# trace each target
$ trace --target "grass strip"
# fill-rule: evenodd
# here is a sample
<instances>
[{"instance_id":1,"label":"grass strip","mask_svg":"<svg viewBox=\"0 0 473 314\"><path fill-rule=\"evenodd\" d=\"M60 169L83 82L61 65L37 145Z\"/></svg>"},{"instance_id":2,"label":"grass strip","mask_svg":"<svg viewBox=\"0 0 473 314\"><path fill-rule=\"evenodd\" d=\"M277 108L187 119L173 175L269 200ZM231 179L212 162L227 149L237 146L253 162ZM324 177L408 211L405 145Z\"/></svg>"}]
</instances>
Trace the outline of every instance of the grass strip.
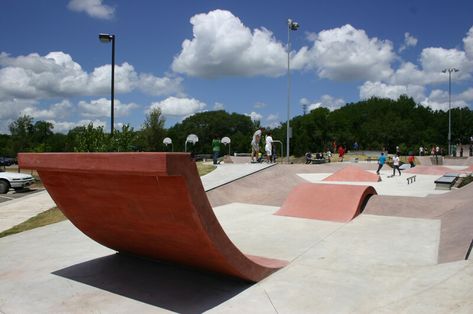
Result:
<instances>
[{"instance_id":1,"label":"grass strip","mask_svg":"<svg viewBox=\"0 0 473 314\"><path fill-rule=\"evenodd\" d=\"M11 228L0 233L0 238L25 231L44 226L66 220L67 219L57 207L54 207L37 215Z\"/></svg>"}]
</instances>

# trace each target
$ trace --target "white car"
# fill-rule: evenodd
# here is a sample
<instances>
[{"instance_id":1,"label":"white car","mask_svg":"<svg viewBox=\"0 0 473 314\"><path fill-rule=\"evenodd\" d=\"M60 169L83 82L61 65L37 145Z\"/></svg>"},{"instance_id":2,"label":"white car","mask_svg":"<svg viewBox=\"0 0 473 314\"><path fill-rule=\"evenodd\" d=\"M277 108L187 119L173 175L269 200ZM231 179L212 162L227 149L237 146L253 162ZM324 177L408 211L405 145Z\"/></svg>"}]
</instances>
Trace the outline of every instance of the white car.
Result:
<instances>
[{"instance_id":1,"label":"white car","mask_svg":"<svg viewBox=\"0 0 473 314\"><path fill-rule=\"evenodd\" d=\"M10 172L0 172L0 194L6 194L11 187L15 190L20 190L24 188L29 186L35 182L35 180L33 176L27 174Z\"/></svg>"}]
</instances>

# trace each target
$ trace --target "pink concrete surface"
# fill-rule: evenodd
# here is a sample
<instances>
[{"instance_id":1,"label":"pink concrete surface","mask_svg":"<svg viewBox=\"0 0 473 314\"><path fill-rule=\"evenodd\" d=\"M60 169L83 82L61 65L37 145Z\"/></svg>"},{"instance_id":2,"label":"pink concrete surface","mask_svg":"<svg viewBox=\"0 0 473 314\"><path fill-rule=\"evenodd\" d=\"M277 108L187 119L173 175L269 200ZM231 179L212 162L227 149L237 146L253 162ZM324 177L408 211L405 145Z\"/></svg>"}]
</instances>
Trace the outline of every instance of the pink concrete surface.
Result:
<instances>
[{"instance_id":1,"label":"pink concrete surface","mask_svg":"<svg viewBox=\"0 0 473 314\"><path fill-rule=\"evenodd\" d=\"M191 266L256 282L287 264L285 261L245 255L238 250L224 232L215 216L204 191L196 166L189 154L177 153L25 153L18 156L20 168L37 170L44 185L55 202L68 219L79 229L91 238L105 246L124 253Z\"/></svg>"},{"instance_id":2,"label":"pink concrete surface","mask_svg":"<svg viewBox=\"0 0 473 314\"><path fill-rule=\"evenodd\" d=\"M403 172L408 173L416 174L433 175L439 175L441 176L447 173L462 173L465 171L463 170L458 170L443 166L424 166L420 165L403 171Z\"/></svg>"},{"instance_id":3,"label":"pink concrete surface","mask_svg":"<svg viewBox=\"0 0 473 314\"><path fill-rule=\"evenodd\" d=\"M348 166L337 171L323 180L324 181L341 181L362 182L376 182L381 181L380 177L377 174L369 172L359 167L355 166Z\"/></svg>"},{"instance_id":4,"label":"pink concrete surface","mask_svg":"<svg viewBox=\"0 0 473 314\"><path fill-rule=\"evenodd\" d=\"M351 220L361 213L368 199L373 195L377 194L374 188L370 186L340 185L304 183L302 183L293 189L280 209L275 214L277 215L340 222L347 222Z\"/></svg>"}]
</instances>

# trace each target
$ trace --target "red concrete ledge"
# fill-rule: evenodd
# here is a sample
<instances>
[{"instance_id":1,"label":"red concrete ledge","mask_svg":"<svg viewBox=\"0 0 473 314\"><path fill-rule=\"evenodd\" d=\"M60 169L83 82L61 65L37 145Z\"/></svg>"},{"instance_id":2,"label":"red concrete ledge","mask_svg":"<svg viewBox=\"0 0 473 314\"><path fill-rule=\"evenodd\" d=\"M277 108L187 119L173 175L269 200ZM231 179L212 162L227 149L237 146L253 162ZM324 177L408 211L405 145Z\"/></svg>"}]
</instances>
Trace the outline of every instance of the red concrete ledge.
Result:
<instances>
[{"instance_id":1,"label":"red concrete ledge","mask_svg":"<svg viewBox=\"0 0 473 314\"><path fill-rule=\"evenodd\" d=\"M245 255L240 252L229 239L221 227L213 212L204 190L195 164L187 153L23 153L18 156L20 168L37 170L42 182L57 205L69 220L79 229L91 238L107 247L122 252L185 265L225 274L253 282L257 282L288 263L284 261Z\"/></svg>"},{"instance_id":2,"label":"red concrete ledge","mask_svg":"<svg viewBox=\"0 0 473 314\"><path fill-rule=\"evenodd\" d=\"M303 183L294 188L290 193L280 210L275 213L277 215L340 222L348 222L357 216L361 213L370 197L377 194L375 189L370 186L347 185L333 184L323 184Z\"/></svg>"}]
</instances>

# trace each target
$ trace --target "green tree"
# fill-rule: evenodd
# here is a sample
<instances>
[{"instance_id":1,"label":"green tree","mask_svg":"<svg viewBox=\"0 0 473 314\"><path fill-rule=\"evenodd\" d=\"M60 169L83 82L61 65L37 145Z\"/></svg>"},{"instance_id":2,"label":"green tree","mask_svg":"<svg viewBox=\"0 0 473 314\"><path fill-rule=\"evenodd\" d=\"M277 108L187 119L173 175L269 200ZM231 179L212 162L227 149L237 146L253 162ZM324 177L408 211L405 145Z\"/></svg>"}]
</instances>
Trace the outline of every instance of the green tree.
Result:
<instances>
[{"instance_id":1,"label":"green tree","mask_svg":"<svg viewBox=\"0 0 473 314\"><path fill-rule=\"evenodd\" d=\"M76 146L74 147L74 151L79 152L105 152L110 151L110 136L107 134L105 134L102 126L94 127L93 123L91 123L86 126L76 127L73 133L75 137L74 142Z\"/></svg>"},{"instance_id":2,"label":"green tree","mask_svg":"<svg viewBox=\"0 0 473 314\"><path fill-rule=\"evenodd\" d=\"M146 116L144 123L141 130L138 135L137 141L137 145L139 150L148 151L163 151L163 144L162 142L166 135L166 131L164 127L165 121L159 108L152 109Z\"/></svg>"},{"instance_id":3,"label":"green tree","mask_svg":"<svg viewBox=\"0 0 473 314\"><path fill-rule=\"evenodd\" d=\"M111 147L113 151L124 152L131 151L135 150L137 135L133 128L128 125L130 124L123 124L121 131L117 130L114 133L112 140Z\"/></svg>"},{"instance_id":4,"label":"green tree","mask_svg":"<svg viewBox=\"0 0 473 314\"><path fill-rule=\"evenodd\" d=\"M25 115L20 117L9 125L9 129L12 137L12 143L13 153L16 157L17 152L25 152L31 150L31 136L33 133L33 118L27 115Z\"/></svg>"}]
</instances>

